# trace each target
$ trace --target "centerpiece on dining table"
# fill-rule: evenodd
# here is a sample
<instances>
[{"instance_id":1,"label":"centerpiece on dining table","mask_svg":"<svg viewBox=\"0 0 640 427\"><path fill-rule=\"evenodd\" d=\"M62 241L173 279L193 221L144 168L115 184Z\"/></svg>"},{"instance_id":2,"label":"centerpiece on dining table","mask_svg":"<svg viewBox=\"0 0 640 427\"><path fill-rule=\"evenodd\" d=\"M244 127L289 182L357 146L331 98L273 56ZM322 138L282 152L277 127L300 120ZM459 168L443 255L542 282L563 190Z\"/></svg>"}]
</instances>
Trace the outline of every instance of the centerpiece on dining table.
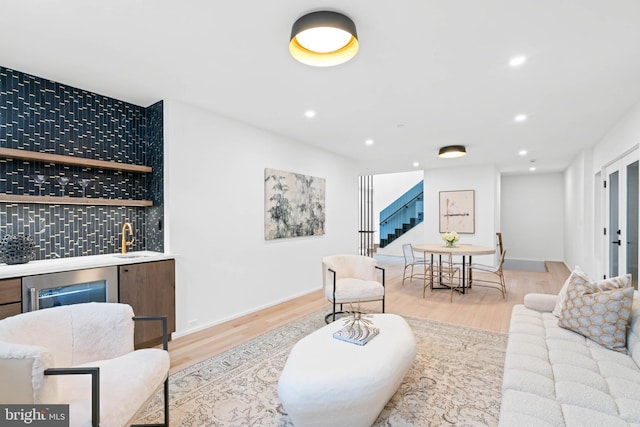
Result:
<instances>
[{"instance_id":1,"label":"centerpiece on dining table","mask_svg":"<svg viewBox=\"0 0 640 427\"><path fill-rule=\"evenodd\" d=\"M455 247L455 243L458 242L459 238L458 233L454 231L450 232L447 232L442 235L442 239L445 241L447 248L451 248Z\"/></svg>"}]
</instances>

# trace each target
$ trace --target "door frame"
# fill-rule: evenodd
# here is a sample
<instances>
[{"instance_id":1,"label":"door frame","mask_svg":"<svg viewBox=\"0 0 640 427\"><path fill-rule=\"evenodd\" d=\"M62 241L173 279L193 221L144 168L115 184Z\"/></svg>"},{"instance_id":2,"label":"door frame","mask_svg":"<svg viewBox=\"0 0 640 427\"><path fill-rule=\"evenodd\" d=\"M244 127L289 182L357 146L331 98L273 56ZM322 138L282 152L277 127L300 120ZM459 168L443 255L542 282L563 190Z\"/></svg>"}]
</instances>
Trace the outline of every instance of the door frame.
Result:
<instances>
[{"instance_id":1,"label":"door frame","mask_svg":"<svg viewBox=\"0 0 640 427\"><path fill-rule=\"evenodd\" d=\"M627 200L627 167L635 162L640 161L640 150L636 146L602 168L601 174L602 186L602 222L603 228L602 243L603 277L610 277L610 255L611 243L615 237L622 242L628 242L628 237L626 228ZM614 172L618 172L618 228L620 231L620 235L616 235L617 230L610 230L610 194L611 184L609 178ZM618 260L618 271L616 275L621 275L626 274L628 263L626 245L619 245Z\"/></svg>"}]
</instances>

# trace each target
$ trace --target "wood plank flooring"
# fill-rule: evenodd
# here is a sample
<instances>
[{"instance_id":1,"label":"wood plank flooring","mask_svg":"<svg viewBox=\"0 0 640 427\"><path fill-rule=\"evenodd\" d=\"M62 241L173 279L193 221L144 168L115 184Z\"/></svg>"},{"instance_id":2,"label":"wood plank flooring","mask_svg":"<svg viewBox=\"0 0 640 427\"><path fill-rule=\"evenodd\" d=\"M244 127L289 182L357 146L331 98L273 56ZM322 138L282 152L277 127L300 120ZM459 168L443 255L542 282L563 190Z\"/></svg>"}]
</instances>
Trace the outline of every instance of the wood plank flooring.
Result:
<instances>
[{"instance_id":1,"label":"wood plank flooring","mask_svg":"<svg viewBox=\"0 0 640 427\"><path fill-rule=\"evenodd\" d=\"M521 304L526 293L543 293L556 294L570 273L564 264L557 262L546 262L548 272L533 272L510 270L505 270L505 276L509 293L505 300L496 289L475 287L463 296L454 292L453 303L449 301L450 295L448 290L426 290L425 298L422 297L422 281L417 278L402 284L403 261L402 257L378 256L379 265L386 269L386 312L417 318L429 319L504 333L508 332L511 309L516 304ZM322 291L318 290L309 294L204 330L173 340L169 345L172 373L245 342L265 332L323 308L329 313L331 305L324 300ZM380 311L380 303L371 303L362 306L373 312Z\"/></svg>"}]
</instances>

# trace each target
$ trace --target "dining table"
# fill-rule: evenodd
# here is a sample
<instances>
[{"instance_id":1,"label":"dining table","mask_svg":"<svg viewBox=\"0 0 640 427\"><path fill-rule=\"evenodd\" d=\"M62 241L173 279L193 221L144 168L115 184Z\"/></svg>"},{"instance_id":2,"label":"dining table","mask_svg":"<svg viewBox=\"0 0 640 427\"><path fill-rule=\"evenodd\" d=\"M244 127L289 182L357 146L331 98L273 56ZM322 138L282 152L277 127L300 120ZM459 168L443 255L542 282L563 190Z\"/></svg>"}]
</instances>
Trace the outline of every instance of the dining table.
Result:
<instances>
[{"instance_id":1,"label":"dining table","mask_svg":"<svg viewBox=\"0 0 640 427\"><path fill-rule=\"evenodd\" d=\"M461 293L464 294L467 287L471 287L472 279L470 270L469 273L470 277L466 277L467 256L468 258L468 265L472 265L472 257L475 255L488 255L495 254L496 250L495 247L491 247L468 244L456 244L452 247L442 243L429 243L425 244L416 244L412 245L414 251L418 252L422 252L426 262L429 255L433 266L433 256L440 253L450 253L454 256L462 256L462 286ZM449 289L447 288L432 288L435 289ZM428 267L425 262L425 269ZM426 280L426 270L425 272L425 282Z\"/></svg>"}]
</instances>

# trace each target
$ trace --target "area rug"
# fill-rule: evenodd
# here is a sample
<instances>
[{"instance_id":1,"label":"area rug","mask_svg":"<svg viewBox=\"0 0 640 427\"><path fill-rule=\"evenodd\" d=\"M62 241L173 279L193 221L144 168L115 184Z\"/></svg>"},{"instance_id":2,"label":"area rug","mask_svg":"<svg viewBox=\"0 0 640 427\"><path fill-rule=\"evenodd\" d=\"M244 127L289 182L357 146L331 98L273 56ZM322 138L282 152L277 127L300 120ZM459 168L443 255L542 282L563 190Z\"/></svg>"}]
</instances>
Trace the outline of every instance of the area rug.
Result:
<instances>
[{"instance_id":1,"label":"area rug","mask_svg":"<svg viewBox=\"0 0 640 427\"><path fill-rule=\"evenodd\" d=\"M374 426L487 426L498 425L503 367L507 335L433 321L406 318L417 339L417 357L399 389L380 414ZM324 325L323 313L318 312L280 327L237 347L171 375L170 382L170 425L195 427L210 426L293 426L277 395L277 382L291 348L298 340ZM162 401L159 394L136 422L141 423L157 423L163 421Z\"/></svg>"}]
</instances>

